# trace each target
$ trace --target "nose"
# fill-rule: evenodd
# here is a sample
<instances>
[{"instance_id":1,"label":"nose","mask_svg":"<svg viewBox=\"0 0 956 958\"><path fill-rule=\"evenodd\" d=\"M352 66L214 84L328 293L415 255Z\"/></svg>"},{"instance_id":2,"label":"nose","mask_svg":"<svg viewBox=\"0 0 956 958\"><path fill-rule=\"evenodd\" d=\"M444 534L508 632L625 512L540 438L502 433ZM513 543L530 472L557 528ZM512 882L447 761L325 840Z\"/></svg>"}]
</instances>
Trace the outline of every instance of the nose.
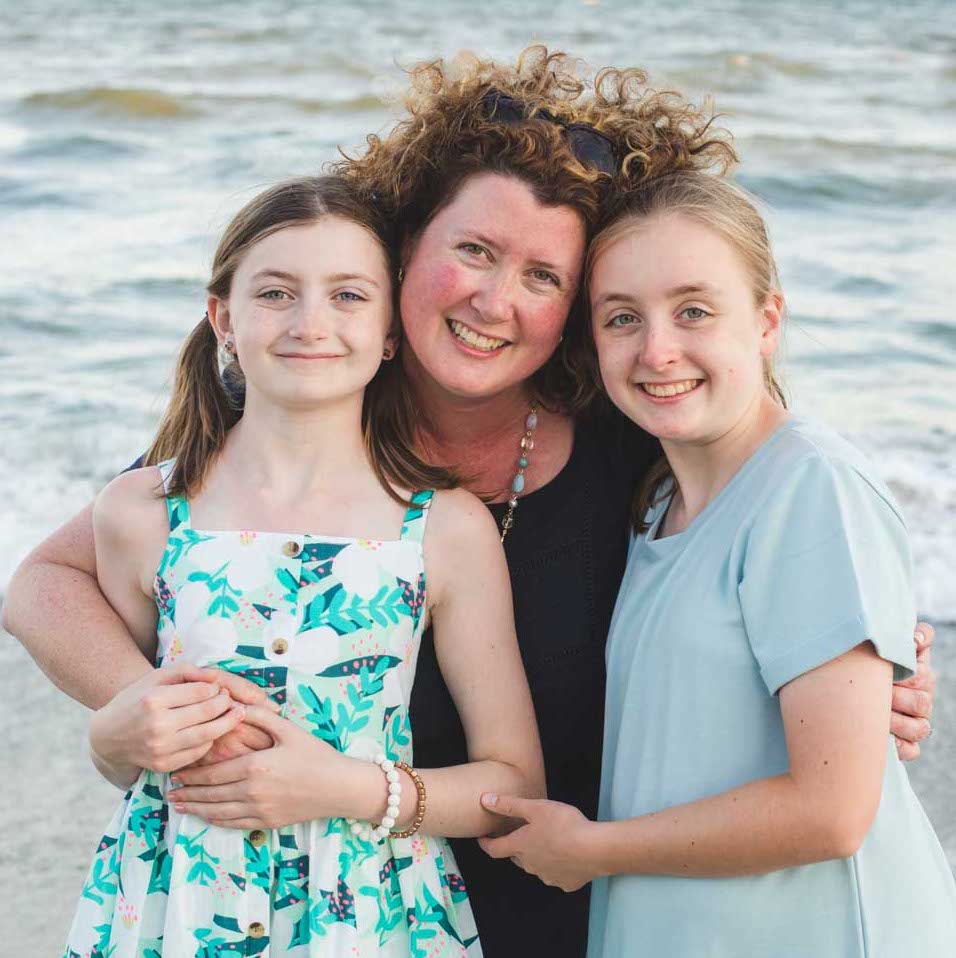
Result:
<instances>
[{"instance_id":1,"label":"nose","mask_svg":"<svg viewBox=\"0 0 956 958\"><path fill-rule=\"evenodd\" d=\"M670 324L649 322L644 331L640 360L645 367L655 370L663 370L680 359L680 345L678 336Z\"/></svg>"},{"instance_id":2,"label":"nose","mask_svg":"<svg viewBox=\"0 0 956 958\"><path fill-rule=\"evenodd\" d=\"M513 319L516 306L515 282L505 271L498 271L486 276L472 297L471 304L486 324L493 325L507 322Z\"/></svg>"},{"instance_id":3,"label":"nose","mask_svg":"<svg viewBox=\"0 0 956 958\"><path fill-rule=\"evenodd\" d=\"M305 342L311 342L327 338L330 332L328 310L325 303L319 301L311 302L303 299L299 308L295 313L289 329L289 335L294 339Z\"/></svg>"}]
</instances>

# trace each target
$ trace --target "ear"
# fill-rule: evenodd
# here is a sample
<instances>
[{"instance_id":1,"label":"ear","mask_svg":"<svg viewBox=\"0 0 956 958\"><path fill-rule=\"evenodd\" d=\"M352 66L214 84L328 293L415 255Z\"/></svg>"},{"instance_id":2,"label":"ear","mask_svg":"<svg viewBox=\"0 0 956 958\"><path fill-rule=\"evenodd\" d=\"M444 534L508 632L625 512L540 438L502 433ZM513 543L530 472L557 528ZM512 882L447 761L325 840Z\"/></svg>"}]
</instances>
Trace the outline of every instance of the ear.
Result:
<instances>
[{"instance_id":1,"label":"ear","mask_svg":"<svg viewBox=\"0 0 956 958\"><path fill-rule=\"evenodd\" d=\"M394 359L397 354L401 339L400 330L393 326L393 330L386 335L383 350L383 357L384 361L388 361Z\"/></svg>"},{"instance_id":2,"label":"ear","mask_svg":"<svg viewBox=\"0 0 956 958\"><path fill-rule=\"evenodd\" d=\"M779 343L782 327L784 308L784 299L782 293L774 290L769 292L759 312L760 334L760 353L765 359L773 356Z\"/></svg>"},{"instance_id":3,"label":"ear","mask_svg":"<svg viewBox=\"0 0 956 958\"><path fill-rule=\"evenodd\" d=\"M215 333L220 346L229 334L234 336L227 302L211 295L207 300L207 313L209 321Z\"/></svg>"}]
</instances>

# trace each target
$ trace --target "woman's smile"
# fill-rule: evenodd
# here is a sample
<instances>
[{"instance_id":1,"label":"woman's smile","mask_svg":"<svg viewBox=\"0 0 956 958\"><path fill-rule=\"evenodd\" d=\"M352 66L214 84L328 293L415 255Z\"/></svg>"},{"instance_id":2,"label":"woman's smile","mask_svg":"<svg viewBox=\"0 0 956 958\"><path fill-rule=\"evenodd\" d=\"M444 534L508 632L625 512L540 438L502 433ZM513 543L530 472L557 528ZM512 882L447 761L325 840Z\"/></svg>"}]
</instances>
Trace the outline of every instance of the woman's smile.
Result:
<instances>
[{"instance_id":1,"label":"woman's smile","mask_svg":"<svg viewBox=\"0 0 956 958\"><path fill-rule=\"evenodd\" d=\"M446 323L456 342L466 350L469 354L492 355L498 352L510 344L509 340L484 335L459 320L447 319Z\"/></svg>"}]
</instances>

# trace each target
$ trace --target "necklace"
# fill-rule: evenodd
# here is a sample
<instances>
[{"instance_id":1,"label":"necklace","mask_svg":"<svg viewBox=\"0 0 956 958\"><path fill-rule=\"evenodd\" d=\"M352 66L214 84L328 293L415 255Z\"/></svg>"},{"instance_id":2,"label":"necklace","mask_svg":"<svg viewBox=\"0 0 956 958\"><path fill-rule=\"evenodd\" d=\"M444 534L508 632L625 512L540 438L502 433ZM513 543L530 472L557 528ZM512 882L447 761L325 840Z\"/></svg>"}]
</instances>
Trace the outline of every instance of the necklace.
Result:
<instances>
[{"instance_id":1,"label":"necklace","mask_svg":"<svg viewBox=\"0 0 956 958\"><path fill-rule=\"evenodd\" d=\"M537 403L532 401L529 413L525 420L525 431L519 443L520 452L517 464L517 471L512 481L508 503L508 510L502 522L501 539L502 544L514 521L514 515L517 507L519 494L524 491L525 483L524 473L530 463L530 454L534 447L533 435L538 423L537 410Z\"/></svg>"}]
</instances>

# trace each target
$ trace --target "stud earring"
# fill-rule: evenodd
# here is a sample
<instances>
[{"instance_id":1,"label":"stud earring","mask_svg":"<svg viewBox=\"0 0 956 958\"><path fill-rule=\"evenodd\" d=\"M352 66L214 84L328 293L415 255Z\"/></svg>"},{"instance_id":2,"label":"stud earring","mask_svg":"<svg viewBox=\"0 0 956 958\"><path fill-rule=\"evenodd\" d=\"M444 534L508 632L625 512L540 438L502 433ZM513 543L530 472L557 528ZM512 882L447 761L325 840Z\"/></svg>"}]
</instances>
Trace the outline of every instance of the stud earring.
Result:
<instances>
[{"instance_id":1,"label":"stud earring","mask_svg":"<svg viewBox=\"0 0 956 958\"><path fill-rule=\"evenodd\" d=\"M404 267L399 267L397 274L397 279L400 285L403 281L405 273Z\"/></svg>"},{"instance_id":2,"label":"stud earring","mask_svg":"<svg viewBox=\"0 0 956 958\"><path fill-rule=\"evenodd\" d=\"M393 347L389 346L386 346L383 351L383 359L387 361L392 359L394 355Z\"/></svg>"},{"instance_id":3,"label":"stud earring","mask_svg":"<svg viewBox=\"0 0 956 958\"><path fill-rule=\"evenodd\" d=\"M223 343L223 347L225 351L232 355L234 355L236 351L235 343L233 339L227 337Z\"/></svg>"}]
</instances>

